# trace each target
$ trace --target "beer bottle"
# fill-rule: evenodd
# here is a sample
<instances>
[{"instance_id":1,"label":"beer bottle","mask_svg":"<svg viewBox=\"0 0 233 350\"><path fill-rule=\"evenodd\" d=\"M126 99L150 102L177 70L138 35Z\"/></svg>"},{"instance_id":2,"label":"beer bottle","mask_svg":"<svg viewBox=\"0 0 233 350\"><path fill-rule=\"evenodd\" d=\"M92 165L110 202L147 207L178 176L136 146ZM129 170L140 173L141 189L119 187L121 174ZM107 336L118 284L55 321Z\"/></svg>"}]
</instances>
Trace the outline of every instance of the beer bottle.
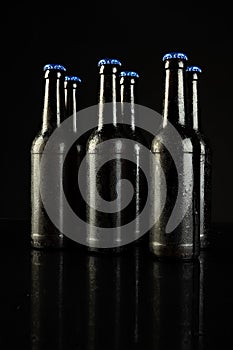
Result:
<instances>
[{"instance_id":1,"label":"beer bottle","mask_svg":"<svg viewBox=\"0 0 233 350\"><path fill-rule=\"evenodd\" d=\"M163 56L164 68L163 111L162 110L163 125L159 134L154 137L151 148L156 163L152 163L152 182L155 189L152 198L152 211L159 210L159 218L151 229L149 246L152 253L159 258L192 259L199 256L200 248L199 225L199 162L200 148L194 133L189 129L188 124L185 87L185 73L187 57L184 53L172 52ZM162 200L165 191L164 186L159 186L162 182L163 176L165 176L166 182L166 194L164 202ZM158 163L161 166L153 166Z\"/></svg>"},{"instance_id":2,"label":"beer bottle","mask_svg":"<svg viewBox=\"0 0 233 350\"><path fill-rule=\"evenodd\" d=\"M138 99L137 91L137 87L139 76L138 72L132 71L120 71L120 96L122 120L125 125L125 130L127 133L127 137L132 140L135 141L135 145L137 149L137 155L135 158L135 163L131 181L134 186L135 192L134 202L134 207L131 207L130 210L134 210L135 218L135 243L146 244L146 239L148 239L148 235L143 235L139 238L137 238L143 230L143 222L140 218L140 214L146 202L147 198L148 191L147 180L145 176L141 170L141 161L144 156L144 162L147 155L142 151L142 146L145 146L148 150L150 147L149 143L143 132L143 130L137 126L137 120L140 116L138 115L136 106ZM148 170L149 168L149 157L148 159Z\"/></svg>"},{"instance_id":3,"label":"beer bottle","mask_svg":"<svg viewBox=\"0 0 233 350\"><path fill-rule=\"evenodd\" d=\"M42 122L42 127L38 134L33 141L31 149L31 245L35 248L63 248L65 239L63 234L53 223L47 213L42 200L40 190L40 184L43 183L46 187L47 174L42 171L40 165L43 152L49 138L53 132L61 123L65 117L65 102L64 85L66 68L62 65L58 64L46 64L44 67L44 98ZM54 202L55 209L61 223L63 219L63 204L56 198ZM58 158L59 169L56 169L62 177L63 153L56 152L54 156Z\"/></svg>"},{"instance_id":4,"label":"beer bottle","mask_svg":"<svg viewBox=\"0 0 233 350\"><path fill-rule=\"evenodd\" d=\"M200 249L206 248L209 244L210 221L211 217L211 156L210 149L208 141L201 130L200 119L200 103L199 78L202 71L200 67L194 66L188 66L186 70L188 113L190 120L190 127L194 129L195 132L200 143L201 154L200 155Z\"/></svg>"},{"instance_id":5,"label":"beer bottle","mask_svg":"<svg viewBox=\"0 0 233 350\"><path fill-rule=\"evenodd\" d=\"M65 159L63 170L64 170L63 182L63 186L66 197L73 211L83 219L85 218L85 201L82 196L79 189L78 182L78 175L79 167L85 155L85 149L86 145L83 139L80 136L73 144L69 150ZM80 110L79 103L80 88L81 80L78 76L68 75L65 78L65 108L66 118L72 118L72 131L75 135L78 129L79 119L78 111Z\"/></svg>"},{"instance_id":6,"label":"beer bottle","mask_svg":"<svg viewBox=\"0 0 233 350\"><path fill-rule=\"evenodd\" d=\"M98 126L92 133L88 140L86 149L87 155L87 222L89 225L87 235L87 241L88 249L92 251L107 252L120 252L128 248L131 242L134 241L138 233L135 233L135 214L136 208L135 204L137 200L135 193L135 175L138 170L138 165L136 159L138 155L133 138L132 139L133 131L128 129L123 122L120 100L120 85L118 69L121 65L120 61L115 59L103 59L98 62L99 70L98 120ZM123 180L128 180L134 188L134 190L129 194ZM126 234L123 234L122 226L129 224L133 222ZM128 159L130 154L132 162ZM102 235L104 230L107 235ZM127 240L130 235L131 240ZM128 142L131 137L131 143ZM108 144L103 148L104 144Z\"/></svg>"},{"instance_id":7,"label":"beer bottle","mask_svg":"<svg viewBox=\"0 0 233 350\"><path fill-rule=\"evenodd\" d=\"M117 219L114 214L109 213L96 209L96 191L98 191L102 198L109 201L112 199L114 188L114 181L118 181L117 176L120 176L120 171L117 171L117 166L121 167L120 161L116 162L109 162L99 170L98 167L101 160L101 154L97 150L97 146L102 142L118 136L121 129L118 124L119 120L119 114L116 108L119 101L119 93L118 70L122 63L117 59L106 58L102 59L98 62L99 72L98 110L98 126L93 131L88 139L86 149L87 157L87 183L86 194L88 202L86 212L86 218L87 222L90 226L87 230L87 246L89 251L93 251L104 252L109 251L108 247L100 248L99 243L100 239L97 233L98 227L110 227L116 223ZM113 149L109 149L113 159L115 151L113 145Z\"/></svg>"}]
</instances>

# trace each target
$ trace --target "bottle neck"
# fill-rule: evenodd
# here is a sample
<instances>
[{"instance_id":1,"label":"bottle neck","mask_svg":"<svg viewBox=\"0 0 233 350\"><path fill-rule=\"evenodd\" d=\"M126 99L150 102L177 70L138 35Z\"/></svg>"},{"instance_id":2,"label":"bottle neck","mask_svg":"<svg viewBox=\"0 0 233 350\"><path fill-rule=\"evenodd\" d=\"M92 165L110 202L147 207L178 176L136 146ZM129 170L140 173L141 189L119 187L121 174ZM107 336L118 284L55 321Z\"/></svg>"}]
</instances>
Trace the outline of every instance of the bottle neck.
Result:
<instances>
[{"instance_id":1,"label":"bottle neck","mask_svg":"<svg viewBox=\"0 0 233 350\"><path fill-rule=\"evenodd\" d=\"M132 130L135 130L135 79L131 77L122 77L120 83L120 92L121 110L123 121L127 121L127 125L129 123Z\"/></svg>"},{"instance_id":2,"label":"bottle neck","mask_svg":"<svg viewBox=\"0 0 233 350\"><path fill-rule=\"evenodd\" d=\"M198 131L200 127L199 122L199 92L198 81L198 77L196 72L187 72L187 93L188 109L188 113L189 123L190 127L196 131Z\"/></svg>"},{"instance_id":3,"label":"bottle neck","mask_svg":"<svg viewBox=\"0 0 233 350\"><path fill-rule=\"evenodd\" d=\"M49 130L54 129L59 126L65 118L65 105L64 82L64 76L62 72L47 71L45 74L45 84L44 101L43 112L42 133L43 133Z\"/></svg>"},{"instance_id":4,"label":"bottle neck","mask_svg":"<svg viewBox=\"0 0 233 350\"><path fill-rule=\"evenodd\" d=\"M100 77L99 97L98 106L98 130L102 129L105 123L110 123L116 127L118 122L117 109L117 102L118 98L117 93L118 89L117 82L117 74L116 76L117 68L111 70L113 71L105 74L101 72Z\"/></svg>"},{"instance_id":5,"label":"bottle neck","mask_svg":"<svg viewBox=\"0 0 233 350\"><path fill-rule=\"evenodd\" d=\"M165 81L164 92L163 115L163 126L166 126L168 122L171 122L174 126L179 125L185 126L186 122L185 94L184 77L184 65L181 61L176 67L169 68L165 64Z\"/></svg>"},{"instance_id":6,"label":"bottle neck","mask_svg":"<svg viewBox=\"0 0 233 350\"><path fill-rule=\"evenodd\" d=\"M65 117L68 118L72 116L73 124L73 132L77 132L77 123L78 103L78 90L77 83L74 83L70 81L66 81L65 84Z\"/></svg>"}]
</instances>

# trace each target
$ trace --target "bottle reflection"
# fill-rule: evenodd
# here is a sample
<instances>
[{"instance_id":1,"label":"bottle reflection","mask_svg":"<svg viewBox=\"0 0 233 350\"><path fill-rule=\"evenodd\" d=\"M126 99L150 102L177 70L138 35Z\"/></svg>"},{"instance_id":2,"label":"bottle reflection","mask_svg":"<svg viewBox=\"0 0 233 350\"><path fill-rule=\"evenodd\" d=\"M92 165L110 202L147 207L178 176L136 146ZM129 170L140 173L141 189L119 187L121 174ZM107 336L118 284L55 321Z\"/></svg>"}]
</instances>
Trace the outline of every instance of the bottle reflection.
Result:
<instances>
[{"instance_id":1,"label":"bottle reflection","mask_svg":"<svg viewBox=\"0 0 233 350\"><path fill-rule=\"evenodd\" d=\"M199 275L200 271L199 260L186 262L176 261L169 262L154 260L151 263L151 276L150 280L151 286L151 302L152 312L150 329L152 348L158 349L170 349L189 350L198 349L199 313Z\"/></svg>"},{"instance_id":2,"label":"bottle reflection","mask_svg":"<svg viewBox=\"0 0 233 350\"><path fill-rule=\"evenodd\" d=\"M86 349L87 338L86 334L87 314L87 308L86 271L86 257L84 253L80 251L73 250L67 251L31 251L31 350L58 349Z\"/></svg>"},{"instance_id":3,"label":"bottle reflection","mask_svg":"<svg viewBox=\"0 0 233 350\"><path fill-rule=\"evenodd\" d=\"M200 257L200 288L199 317L199 349L202 350L204 349L204 345L205 327L205 307L206 303L205 299L206 291L206 257L205 253L201 250Z\"/></svg>"},{"instance_id":4,"label":"bottle reflection","mask_svg":"<svg viewBox=\"0 0 233 350\"><path fill-rule=\"evenodd\" d=\"M142 319L140 287L140 279L142 275L142 257L138 246L127 254L114 256L110 254L102 255L74 251L40 251L32 250L31 255L31 350L58 349L85 349L90 350L105 349L122 349L122 347L134 348L139 342L143 343L143 338L141 332Z\"/></svg>"},{"instance_id":5,"label":"bottle reflection","mask_svg":"<svg viewBox=\"0 0 233 350\"><path fill-rule=\"evenodd\" d=\"M140 294L141 258L140 247L136 247L125 254L111 256L113 255L89 255L88 260L88 289L89 294L88 311L89 318L88 323L88 350L105 349L135 349L139 344L141 340L140 328L141 326L141 303Z\"/></svg>"},{"instance_id":6,"label":"bottle reflection","mask_svg":"<svg viewBox=\"0 0 233 350\"><path fill-rule=\"evenodd\" d=\"M88 303L87 302L88 310L88 319L87 330L88 334L87 339L87 349L92 350L102 348L117 349L119 348L120 328L120 315L121 291L121 258L118 256L113 257L109 255L107 256L87 255L87 281Z\"/></svg>"},{"instance_id":7,"label":"bottle reflection","mask_svg":"<svg viewBox=\"0 0 233 350\"><path fill-rule=\"evenodd\" d=\"M139 349L140 344L144 343L142 328L143 317L143 303L141 291L142 289L142 280L144 263L143 254L144 254L143 249L139 246L134 245L136 246L127 254L121 257L122 266L121 273L121 288L122 292L121 305L121 342L120 347L125 347L129 349Z\"/></svg>"},{"instance_id":8,"label":"bottle reflection","mask_svg":"<svg viewBox=\"0 0 233 350\"><path fill-rule=\"evenodd\" d=\"M191 350L198 349L198 335L203 327L203 303L204 293L201 287L202 282L200 271L199 261L160 261L150 257L141 247L136 246L126 254L96 254L83 251L32 251L31 260L31 350L62 349L77 349L88 350L109 349L113 350L130 349L180 349ZM203 343L199 336L199 347Z\"/></svg>"},{"instance_id":9,"label":"bottle reflection","mask_svg":"<svg viewBox=\"0 0 233 350\"><path fill-rule=\"evenodd\" d=\"M63 327L63 304L64 300L63 279L63 252L39 251L33 250L31 253L31 350L47 349L49 347L56 349L62 349Z\"/></svg>"}]
</instances>

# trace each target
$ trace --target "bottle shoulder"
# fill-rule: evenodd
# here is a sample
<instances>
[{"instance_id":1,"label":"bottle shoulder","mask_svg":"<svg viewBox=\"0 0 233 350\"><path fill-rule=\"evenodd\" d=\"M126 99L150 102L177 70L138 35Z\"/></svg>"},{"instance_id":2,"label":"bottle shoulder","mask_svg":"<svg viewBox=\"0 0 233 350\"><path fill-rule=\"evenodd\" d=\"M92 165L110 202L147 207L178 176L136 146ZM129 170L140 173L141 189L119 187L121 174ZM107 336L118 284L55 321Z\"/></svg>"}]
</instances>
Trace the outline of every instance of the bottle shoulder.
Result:
<instances>
[{"instance_id":1,"label":"bottle shoulder","mask_svg":"<svg viewBox=\"0 0 233 350\"><path fill-rule=\"evenodd\" d=\"M203 152L210 152L210 144L208 138L203 133L198 130L196 132L195 130L197 138L199 141Z\"/></svg>"},{"instance_id":2,"label":"bottle shoulder","mask_svg":"<svg viewBox=\"0 0 233 350\"><path fill-rule=\"evenodd\" d=\"M150 144L148 140L149 139L145 137L145 130L143 134L143 130L140 128L136 127L135 130L130 129L128 136L129 134L129 138L131 138L137 142L141 144L147 148L150 148Z\"/></svg>"},{"instance_id":3,"label":"bottle shoulder","mask_svg":"<svg viewBox=\"0 0 233 350\"><path fill-rule=\"evenodd\" d=\"M129 139L134 142L130 144L133 146L135 145L138 149L142 147L149 147L148 143L143 135L137 130L132 130L128 125L120 124L118 125L120 126L106 125L100 130L97 128L93 131L87 141L86 149L89 151L93 150L101 143L105 141L111 141L110 145L114 148L123 150L129 146Z\"/></svg>"},{"instance_id":4,"label":"bottle shoulder","mask_svg":"<svg viewBox=\"0 0 233 350\"><path fill-rule=\"evenodd\" d=\"M36 136L32 142L31 149L31 153L36 154L38 153L39 154L43 153L48 141L54 130L49 130L45 132L40 131ZM65 153L66 148L67 148L65 143L61 141L59 144L52 144L52 146L49 150L53 153Z\"/></svg>"},{"instance_id":5,"label":"bottle shoulder","mask_svg":"<svg viewBox=\"0 0 233 350\"><path fill-rule=\"evenodd\" d=\"M154 137L151 144L151 148L152 152L161 152L167 144L170 147L179 147L180 150L185 153L192 153L194 152L201 153L201 148L202 148L200 140L196 133L192 130L186 127L184 127L180 125L176 126L176 128L177 133L179 134L173 135L173 132L166 128L166 127L161 129L159 133Z\"/></svg>"},{"instance_id":6,"label":"bottle shoulder","mask_svg":"<svg viewBox=\"0 0 233 350\"><path fill-rule=\"evenodd\" d=\"M32 142L31 148L31 152L34 153L42 153L45 146L48 140L50 135L46 134L48 133L42 133L40 130L35 137Z\"/></svg>"}]
</instances>

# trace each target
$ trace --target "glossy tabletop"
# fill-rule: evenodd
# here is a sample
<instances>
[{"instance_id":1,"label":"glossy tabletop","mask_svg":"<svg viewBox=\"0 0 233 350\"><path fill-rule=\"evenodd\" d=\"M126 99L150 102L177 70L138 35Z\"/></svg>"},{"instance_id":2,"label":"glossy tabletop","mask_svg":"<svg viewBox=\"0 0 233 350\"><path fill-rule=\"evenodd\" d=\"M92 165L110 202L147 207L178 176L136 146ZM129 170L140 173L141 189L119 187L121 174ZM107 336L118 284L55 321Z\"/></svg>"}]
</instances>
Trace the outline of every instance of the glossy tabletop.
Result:
<instances>
[{"instance_id":1,"label":"glossy tabletop","mask_svg":"<svg viewBox=\"0 0 233 350\"><path fill-rule=\"evenodd\" d=\"M233 247L233 225L214 225L211 234L211 244L209 248L201 252L200 258L196 262L160 261L148 253L145 248L138 247L120 255L99 255L80 249L57 251L41 251L30 248L30 226L28 222L1 220L0 224L2 249L1 254L1 316L3 327L1 327L1 349L65 349L89 350L106 349L180 350L199 349L227 349L233 335Z\"/></svg>"}]
</instances>

